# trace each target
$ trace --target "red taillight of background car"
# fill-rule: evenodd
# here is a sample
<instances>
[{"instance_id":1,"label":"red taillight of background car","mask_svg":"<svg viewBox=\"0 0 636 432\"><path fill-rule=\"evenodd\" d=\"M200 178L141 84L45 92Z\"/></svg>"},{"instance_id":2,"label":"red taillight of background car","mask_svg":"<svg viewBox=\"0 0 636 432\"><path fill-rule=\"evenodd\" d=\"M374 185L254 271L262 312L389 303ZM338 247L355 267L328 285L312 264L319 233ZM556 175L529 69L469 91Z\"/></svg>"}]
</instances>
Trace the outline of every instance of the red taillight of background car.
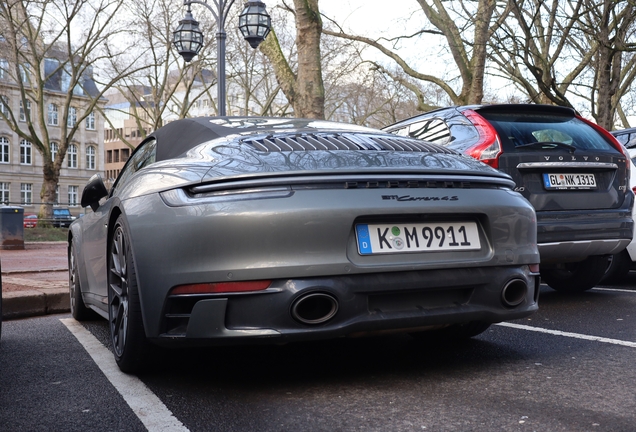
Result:
<instances>
[{"instance_id":1,"label":"red taillight of background car","mask_svg":"<svg viewBox=\"0 0 636 432\"><path fill-rule=\"evenodd\" d=\"M589 125L598 132L604 137L618 150L629 159L629 156L626 150L615 137L608 131L602 127L595 123L580 116L581 115L576 115L576 118L580 120Z\"/></svg>"},{"instance_id":2,"label":"red taillight of background car","mask_svg":"<svg viewBox=\"0 0 636 432\"><path fill-rule=\"evenodd\" d=\"M622 146L615 136L605 129L597 124L590 121L584 118L579 115L575 115L578 119L589 125L603 136L618 150L626 157L626 163L627 177L629 180L630 176L631 165L629 162L630 157L629 154L623 145Z\"/></svg>"},{"instance_id":3,"label":"red taillight of background car","mask_svg":"<svg viewBox=\"0 0 636 432\"><path fill-rule=\"evenodd\" d=\"M479 135L479 142L464 151L466 154L489 165L494 168L498 168L499 158L502 152L500 141L496 131L492 125L483 117L473 110L466 110L461 113L473 124Z\"/></svg>"},{"instance_id":4,"label":"red taillight of background car","mask_svg":"<svg viewBox=\"0 0 636 432\"><path fill-rule=\"evenodd\" d=\"M205 283L182 285L176 287L171 291L170 295L197 294L203 294L226 293L240 292L259 291L267 289L271 285L271 280L261 280L257 281L222 282L218 283Z\"/></svg>"}]
</instances>

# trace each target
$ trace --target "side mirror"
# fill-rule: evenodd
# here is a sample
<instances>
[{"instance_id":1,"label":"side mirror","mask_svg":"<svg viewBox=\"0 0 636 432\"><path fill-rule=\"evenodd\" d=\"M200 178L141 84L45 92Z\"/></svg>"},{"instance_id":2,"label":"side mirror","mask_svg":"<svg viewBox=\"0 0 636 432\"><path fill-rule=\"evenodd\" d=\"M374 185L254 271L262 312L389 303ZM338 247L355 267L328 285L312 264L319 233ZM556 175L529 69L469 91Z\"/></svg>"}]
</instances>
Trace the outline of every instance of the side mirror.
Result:
<instances>
[{"instance_id":1,"label":"side mirror","mask_svg":"<svg viewBox=\"0 0 636 432\"><path fill-rule=\"evenodd\" d=\"M81 206L84 207L90 206L93 211L96 211L99 207L99 202L102 198L107 196L108 192L103 181L103 180L99 174L94 174L89 180L82 193L81 200Z\"/></svg>"}]
</instances>

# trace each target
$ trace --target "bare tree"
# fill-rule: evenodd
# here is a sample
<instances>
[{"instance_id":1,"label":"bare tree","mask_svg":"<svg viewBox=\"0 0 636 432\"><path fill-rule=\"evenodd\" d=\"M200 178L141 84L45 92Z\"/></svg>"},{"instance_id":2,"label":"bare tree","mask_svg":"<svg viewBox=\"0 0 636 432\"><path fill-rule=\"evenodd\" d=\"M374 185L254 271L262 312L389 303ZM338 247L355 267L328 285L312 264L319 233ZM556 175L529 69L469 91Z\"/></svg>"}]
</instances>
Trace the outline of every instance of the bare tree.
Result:
<instances>
[{"instance_id":1,"label":"bare tree","mask_svg":"<svg viewBox=\"0 0 636 432\"><path fill-rule=\"evenodd\" d=\"M373 68L363 69L366 64L362 63L357 71L349 71L346 77L348 81L340 80L332 81L326 79L328 96L326 104L327 118L334 120L366 126L380 128L397 121L417 114L417 101L412 92L405 87ZM401 71L393 71L394 74L399 75ZM402 77L405 81L408 77Z\"/></svg>"},{"instance_id":2,"label":"bare tree","mask_svg":"<svg viewBox=\"0 0 636 432\"><path fill-rule=\"evenodd\" d=\"M184 11L182 2L178 0L141 0L125 4L126 27L130 29L129 35L134 41L137 55L135 59L136 72L125 76L115 86L127 100L129 105L122 114L127 115L136 120L138 129L142 134L153 131L161 127L167 117L183 118L188 116L193 107L200 105L201 100L205 99L212 110L217 106L212 93L218 79L213 71L216 63L214 38L207 36L203 49L192 62L185 63L172 46L172 33ZM215 25L204 12L199 19L205 36L214 34ZM126 64L119 59L112 59L109 65L112 70L118 72L125 68ZM134 147L122 134L116 134L118 138L130 147ZM110 116L105 115L106 120L115 132Z\"/></svg>"},{"instance_id":3,"label":"bare tree","mask_svg":"<svg viewBox=\"0 0 636 432\"><path fill-rule=\"evenodd\" d=\"M514 20L501 20L502 24L491 40L490 58L507 79L512 80L528 96L528 101L580 108L583 100L590 105L581 108L591 113L599 124L612 129L616 115L619 110L621 97L629 90L635 76L633 55L628 62L623 62L625 51L633 50L634 44L627 41L633 36L635 15L633 2L622 0L571 0L567 1L523 0L508 1Z\"/></svg>"},{"instance_id":4,"label":"bare tree","mask_svg":"<svg viewBox=\"0 0 636 432\"><path fill-rule=\"evenodd\" d=\"M392 60L401 68L405 75L417 80L433 84L443 90L454 104L467 104L480 103L483 96L487 42L500 23L492 18L497 4L497 0L480 0L476 1L460 0L451 3L440 0L417 0L422 11L432 26L424 29L413 35L405 35L393 39L377 38L348 34L334 22L339 30L322 29L325 34L360 42L376 48ZM445 39L447 47L454 61L461 85L458 91L445 78L418 71L403 58L390 46L394 46L403 39L414 38L425 34L441 36ZM418 109L426 111L437 107L428 101L420 87L398 75L393 74L390 69L376 62L377 68L411 90L418 99ZM505 17L508 9L504 9L498 16Z\"/></svg>"},{"instance_id":5,"label":"bare tree","mask_svg":"<svg viewBox=\"0 0 636 432\"><path fill-rule=\"evenodd\" d=\"M101 95L120 79L136 70L132 62L121 68L116 75L100 77L94 70L106 59L117 59L126 53L125 42L119 41L122 51L114 51L109 44L126 29L117 26L116 16L125 0L5 0L0 3L0 27L2 56L6 61L6 72L11 83L12 93L19 99L20 113L10 101L8 95L2 95L4 101L0 116L20 138L31 143L44 158L40 214L45 219L51 219L62 165L70 146L87 118L93 118L96 109L105 102ZM60 125L53 134L49 127L50 123Z\"/></svg>"},{"instance_id":6,"label":"bare tree","mask_svg":"<svg viewBox=\"0 0 636 432\"><path fill-rule=\"evenodd\" d=\"M574 57L578 57L571 49L570 41L573 36L574 28L581 16L581 2L562 2L555 0L547 2L543 0L509 1L513 19L501 20L501 25L493 35L491 42L490 58L505 75L509 79L516 83L528 96L530 101L537 103L547 103L565 106L573 106L567 93L575 79L584 72L594 52L590 52L574 61ZM565 69L568 74L560 74Z\"/></svg>"},{"instance_id":7,"label":"bare tree","mask_svg":"<svg viewBox=\"0 0 636 432\"><path fill-rule=\"evenodd\" d=\"M636 17L636 4L632 1L610 0L583 0L587 13L582 17L581 30L586 35L590 45L598 47L595 51L591 62L591 66L594 72L594 78L589 94L591 112L598 124L608 129L613 129L617 115L621 113L619 109L621 99L629 90L636 76L636 57L632 53L625 62L625 53L629 51L633 53L636 49L636 43L634 36ZM622 122L627 123L626 119L623 114Z\"/></svg>"},{"instance_id":8,"label":"bare tree","mask_svg":"<svg viewBox=\"0 0 636 432\"><path fill-rule=\"evenodd\" d=\"M292 59L286 57L275 30L273 30L264 42L260 45L260 49L268 58L274 70L280 87L294 109L294 115L298 117L317 118L324 118L324 104L325 92L322 73L321 53L320 46L322 26L322 20L318 5L318 0L293 0L293 8L283 1L284 8L295 16L296 36L295 42L297 49L296 69L293 68Z\"/></svg>"}]
</instances>

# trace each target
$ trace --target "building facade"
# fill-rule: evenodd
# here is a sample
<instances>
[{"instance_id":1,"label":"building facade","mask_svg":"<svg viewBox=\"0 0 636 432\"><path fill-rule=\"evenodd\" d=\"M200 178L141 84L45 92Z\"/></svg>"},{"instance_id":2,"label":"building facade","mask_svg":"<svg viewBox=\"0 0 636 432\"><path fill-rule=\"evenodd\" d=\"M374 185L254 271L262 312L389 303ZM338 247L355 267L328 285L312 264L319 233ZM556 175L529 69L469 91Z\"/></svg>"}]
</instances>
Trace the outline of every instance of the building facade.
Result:
<instances>
[{"instance_id":1,"label":"building facade","mask_svg":"<svg viewBox=\"0 0 636 432\"><path fill-rule=\"evenodd\" d=\"M23 206L25 213L38 213L42 195L44 156L32 143L24 139L12 130L7 120L0 116L0 200L1 204ZM55 205L61 207L68 207L74 215L84 212L80 205L81 194L88 179L96 173L104 173L103 121L97 112L91 112L81 123L68 148L66 155L61 167ZM20 101L20 88L2 66L7 61L2 59L0 54L0 110L17 114L18 128L26 128L29 118L36 130L40 127L40 118L44 119L50 140L49 145L53 159L56 155L61 141L62 108L67 92L61 87L56 89L54 83L43 92L45 96L44 106L46 111L41 117L34 109L36 103L28 101L25 108ZM80 110L88 104L88 98L76 95L70 107L67 123L69 127L77 123Z\"/></svg>"}]
</instances>

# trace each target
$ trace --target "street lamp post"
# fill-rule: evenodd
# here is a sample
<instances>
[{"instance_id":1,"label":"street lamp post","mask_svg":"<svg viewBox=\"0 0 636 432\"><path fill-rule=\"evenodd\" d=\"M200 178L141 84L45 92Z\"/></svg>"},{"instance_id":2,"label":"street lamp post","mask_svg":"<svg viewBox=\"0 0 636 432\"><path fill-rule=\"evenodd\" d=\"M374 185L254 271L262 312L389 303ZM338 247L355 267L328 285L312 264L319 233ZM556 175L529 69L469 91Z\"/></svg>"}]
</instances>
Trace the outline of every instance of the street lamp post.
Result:
<instances>
[{"instance_id":1,"label":"street lamp post","mask_svg":"<svg viewBox=\"0 0 636 432\"><path fill-rule=\"evenodd\" d=\"M184 0L184 5L188 7L185 18L179 22L179 26L173 33L173 43L186 62L191 61L199 52L203 45L203 35L199 28L199 24L193 17L191 11L191 4L203 5L214 15L217 25L217 31L216 35L217 45L217 86L218 112L219 116L226 116L225 51L225 43L226 37L225 24L229 11L235 0L212 0L215 8L205 0ZM239 17L239 27L245 39L255 48L266 38L271 28L271 19L267 13L263 2L256 0L249 0L245 4L242 12Z\"/></svg>"}]
</instances>

